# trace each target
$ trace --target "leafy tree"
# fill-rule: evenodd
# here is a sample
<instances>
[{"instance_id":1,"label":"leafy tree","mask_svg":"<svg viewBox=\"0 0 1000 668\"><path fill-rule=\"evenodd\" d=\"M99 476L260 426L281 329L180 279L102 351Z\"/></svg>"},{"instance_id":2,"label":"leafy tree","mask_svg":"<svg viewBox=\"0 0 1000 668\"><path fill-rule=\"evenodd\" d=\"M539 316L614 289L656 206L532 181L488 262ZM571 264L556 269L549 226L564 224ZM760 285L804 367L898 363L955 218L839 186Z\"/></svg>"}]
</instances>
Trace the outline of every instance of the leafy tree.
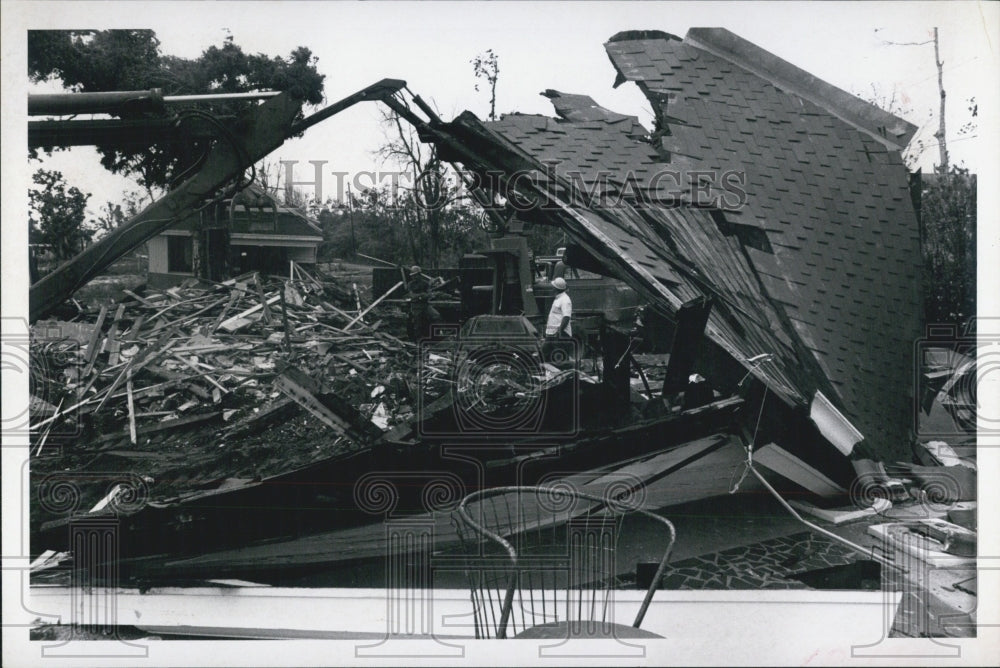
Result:
<instances>
[{"instance_id":1,"label":"leafy tree","mask_svg":"<svg viewBox=\"0 0 1000 668\"><path fill-rule=\"evenodd\" d=\"M160 88L168 95L245 92L259 90L288 91L311 104L321 103L324 78L316 69L316 59L308 48L298 47L286 58L246 53L228 35L220 46L211 46L194 60L161 54L160 41L152 30L53 31L49 30L31 30L28 36L28 68L31 81L60 80L66 88L80 92L121 91ZM155 188L167 188L204 155L206 147L178 134L177 140L146 148L123 148L112 146L98 146L103 166L115 173L135 176L151 198ZM220 116L237 114L248 102L229 101L195 104L183 109L171 109L182 128L192 109ZM124 110L117 113L123 117L142 117L142 112Z\"/></svg>"},{"instance_id":2,"label":"leafy tree","mask_svg":"<svg viewBox=\"0 0 1000 668\"><path fill-rule=\"evenodd\" d=\"M976 313L976 262L977 178L967 169L952 165L950 171L925 175L921 195L920 212L923 235L924 274L923 281L926 321L933 324L948 323L961 326Z\"/></svg>"},{"instance_id":3,"label":"leafy tree","mask_svg":"<svg viewBox=\"0 0 1000 668\"><path fill-rule=\"evenodd\" d=\"M61 172L42 169L38 169L32 177L36 187L29 190L30 211L29 216L31 242L44 245L51 249L57 260L62 261L71 257L81 250L93 237L95 231L86 225L86 209L90 194L81 192L78 188L68 186Z\"/></svg>"},{"instance_id":4,"label":"leafy tree","mask_svg":"<svg viewBox=\"0 0 1000 668\"><path fill-rule=\"evenodd\" d=\"M109 200L105 202L95 220L96 230L96 235L100 236L115 229L142 210L147 202L145 196L138 192L133 191L124 194L120 203L116 203Z\"/></svg>"},{"instance_id":5,"label":"leafy tree","mask_svg":"<svg viewBox=\"0 0 1000 668\"><path fill-rule=\"evenodd\" d=\"M393 188L389 183L379 187L366 189L359 193L351 193L349 202L327 201L317 217L323 229L325 242L320 253L325 259L350 257L356 252L404 265L415 264L431 267L428 253L429 241L428 236L420 233L420 205L414 201L411 189ZM487 242L482 213L476 208L458 202L441 208L438 214L439 231L437 252L438 266L456 266L462 255L484 248Z\"/></svg>"}]
</instances>

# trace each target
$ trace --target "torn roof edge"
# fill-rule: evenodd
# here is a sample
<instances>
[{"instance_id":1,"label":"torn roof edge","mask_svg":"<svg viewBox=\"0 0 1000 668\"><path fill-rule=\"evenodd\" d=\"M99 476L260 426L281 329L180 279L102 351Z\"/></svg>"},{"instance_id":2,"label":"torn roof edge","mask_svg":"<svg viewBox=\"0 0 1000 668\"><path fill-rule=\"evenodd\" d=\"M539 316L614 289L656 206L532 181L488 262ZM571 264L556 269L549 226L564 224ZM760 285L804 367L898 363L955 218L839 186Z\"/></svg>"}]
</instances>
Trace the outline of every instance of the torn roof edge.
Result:
<instances>
[{"instance_id":1,"label":"torn roof edge","mask_svg":"<svg viewBox=\"0 0 1000 668\"><path fill-rule=\"evenodd\" d=\"M800 96L893 149L904 150L918 129L915 125L821 79L724 28L690 28L686 34L684 42L715 55L760 77L787 92Z\"/></svg>"},{"instance_id":2,"label":"torn roof edge","mask_svg":"<svg viewBox=\"0 0 1000 668\"><path fill-rule=\"evenodd\" d=\"M681 37L659 30L627 30L618 32L609 39L608 43L631 41L650 40L658 39L682 41Z\"/></svg>"},{"instance_id":3,"label":"torn roof edge","mask_svg":"<svg viewBox=\"0 0 1000 668\"><path fill-rule=\"evenodd\" d=\"M658 30L637 30L618 32L604 46L617 74L612 87L617 88L627 81L634 81L655 106L656 101L649 97L655 92L637 72L625 72L615 58L611 45L631 41L647 41L680 42L716 56L761 78L787 93L799 96L893 150L901 151L905 149L917 131L917 126L821 79L724 28L690 28L683 40L674 35Z\"/></svg>"}]
</instances>

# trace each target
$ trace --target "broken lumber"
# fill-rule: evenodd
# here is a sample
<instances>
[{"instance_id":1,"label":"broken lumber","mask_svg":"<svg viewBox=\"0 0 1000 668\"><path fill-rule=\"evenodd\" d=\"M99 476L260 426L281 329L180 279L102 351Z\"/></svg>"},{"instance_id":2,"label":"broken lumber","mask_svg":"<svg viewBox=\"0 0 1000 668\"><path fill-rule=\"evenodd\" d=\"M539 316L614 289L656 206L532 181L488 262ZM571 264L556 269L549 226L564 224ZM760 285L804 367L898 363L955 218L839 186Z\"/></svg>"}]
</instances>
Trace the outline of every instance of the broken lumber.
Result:
<instances>
[{"instance_id":1,"label":"broken lumber","mask_svg":"<svg viewBox=\"0 0 1000 668\"><path fill-rule=\"evenodd\" d=\"M346 433L350 428L350 424L319 401L310 390L311 381L301 372L293 368L288 368L275 379L275 386L281 391L316 417L322 422L340 434Z\"/></svg>"},{"instance_id":2,"label":"broken lumber","mask_svg":"<svg viewBox=\"0 0 1000 668\"><path fill-rule=\"evenodd\" d=\"M231 291L229 300L218 316L213 325L208 332L209 335L214 333L221 325L229 311L242 293L240 289Z\"/></svg>"},{"instance_id":3,"label":"broken lumber","mask_svg":"<svg viewBox=\"0 0 1000 668\"><path fill-rule=\"evenodd\" d=\"M248 316L253 314L262 309L265 304L269 305L278 301L279 295L276 294L262 302L224 321L219 325L218 329L222 329L228 332L234 332L250 322L240 322Z\"/></svg>"},{"instance_id":4,"label":"broken lumber","mask_svg":"<svg viewBox=\"0 0 1000 668\"><path fill-rule=\"evenodd\" d=\"M254 284L259 298L261 302L263 318L267 324L271 324L272 318L268 307L269 301L265 299L265 295L261 284L259 274L255 273L254 276Z\"/></svg>"},{"instance_id":5,"label":"broken lumber","mask_svg":"<svg viewBox=\"0 0 1000 668\"><path fill-rule=\"evenodd\" d=\"M127 289L123 289L122 292L136 300L142 304L152 309L158 308L156 305L132 291Z\"/></svg>"},{"instance_id":6,"label":"broken lumber","mask_svg":"<svg viewBox=\"0 0 1000 668\"><path fill-rule=\"evenodd\" d=\"M107 338L105 340L105 347L109 355L109 364L114 365L118 363L118 355L120 348L120 343L117 338L117 335L120 322L125 310L125 304L119 304L114 316Z\"/></svg>"},{"instance_id":7,"label":"broken lumber","mask_svg":"<svg viewBox=\"0 0 1000 668\"><path fill-rule=\"evenodd\" d=\"M93 368L96 357L98 340L100 340L103 324L107 316L108 308L106 305L102 305L97 321L95 325L93 334L88 344L86 351L85 358L87 364L83 376L89 375Z\"/></svg>"},{"instance_id":8,"label":"broken lumber","mask_svg":"<svg viewBox=\"0 0 1000 668\"><path fill-rule=\"evenodd\" d=\"M131 368L127 373L126 388L130 438L132 444L135 445L137 441L135 412L133 392L132 373Z\"/></svg>"},{"instance_id":9,"label":"broken lumber","mask_svg":"<svg viewBox=\"0 0 1000 668\"><path fill-rule=\"evenodd\" d=\"M201 370L195 362L175 352L172 357L174 357L195 371L201 373ZM211 375L205 374L203 377L225 394L229 392L229 390L215 380Z\"/></svg>"},{"instance_id":10,"label":"broken lumber","mask_svg":"<svg viewBox=\"0 0 1000 668\"><path fill-rule=\"evenodd\" d=\"M361 312L342 329L345 331L355 324L357 321L361 320L364 316L393 292L403 285L402 281L398 282L370 305L365 310Z\"/></svg>"},{"instance_id":11,"label":"broken lumber","mask_svg":"<svg viewBox=\"0 0 1000 668\"><path fill-rule=\"evenodd\" d=\"M176 429L180 427L189 427L221 418L221 411L212 411L214 412L197 414L182 418L158 422L154 424L137 428L136 436L143 436ZM89 443L90 447L100 446L129 436L128 430L105 435Z\"/></svg>"},{"instance_id":12,"label":"broken lumber","mask_svg":"<svg viewBox=\"0 0 1000 668\"><path fill-rule=\"evenodd\" d=\"M125 376L126 372L130 370L134 373L153 361L157 357L165 353L174 345L175 341L168 341L165 345L157 350L147 349L146 354L131 358L126 368L105 392L103 398L95 410L99 411L105 404L114 392L120 385ZM142 359L137 359L140 357L145 357Z\"/></svg>"}]
</instances>

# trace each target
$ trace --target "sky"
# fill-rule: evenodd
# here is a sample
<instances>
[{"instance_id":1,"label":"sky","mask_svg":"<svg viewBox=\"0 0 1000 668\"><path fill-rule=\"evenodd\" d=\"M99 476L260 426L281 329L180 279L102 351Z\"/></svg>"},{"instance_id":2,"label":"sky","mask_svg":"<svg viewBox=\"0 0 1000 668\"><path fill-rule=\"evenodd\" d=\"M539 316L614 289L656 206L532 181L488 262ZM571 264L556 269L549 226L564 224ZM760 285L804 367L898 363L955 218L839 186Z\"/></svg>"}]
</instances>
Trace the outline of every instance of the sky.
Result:
<instances>
[{"instance_id":1,"label":"sky","mask_svg":"<svg viewBox=\"0 0 1000 668\"><path fill-rule=\"evenodd\" d=\"M721 26L848 92L896 99L927 144L934 144L938 105L937 78L932 44L905 45L930 41L933 26L939 28L948 110L948 139L953 161L976 170L1000 148L996 125L981 121L996 117L1000 71L996 46L1000 37L1000 12L996 3L767 3L745 2L702 3L520 2L468 3L243 2L53 3L5 2L4 57L16 50L24 28L151 28L157 32L164 53L193 58L231 33L245 51L285 56L298 46L308 46L318 59L319 70L327 75L325 93L330 103L385 77L405 79L412 91L432 102L446 119L468 109L484 118L488 112L488 94L477 90L470 59L489 48L499 56L498 112L553 114L549 101L538 94L548 88L591 96L600 104L620 113L635 114L649 128L651 107L633 83L612 88L615 72L601 45L617 32L630 29L656 29L683 36L690 27ZM376 104L367 102L335 116L282 146L270 159L299 161L295 179L312 180L309 160L325 160L324 170L355 173L379 167L374 151L386 140ZM77 148L44 161L44 166L62 170L70 183L92 193L91 210L137 186L103 171L92 148ZM936 147L921 154L917 164L929 170L939 157ZM967 101L974 96L979 106L979 119L970 118ZM979 120L976 132L959 134L960 127L969 120ZM9 86L19 76L28 91L23 68L4 77Z\"/></svg>"}]
</instances>

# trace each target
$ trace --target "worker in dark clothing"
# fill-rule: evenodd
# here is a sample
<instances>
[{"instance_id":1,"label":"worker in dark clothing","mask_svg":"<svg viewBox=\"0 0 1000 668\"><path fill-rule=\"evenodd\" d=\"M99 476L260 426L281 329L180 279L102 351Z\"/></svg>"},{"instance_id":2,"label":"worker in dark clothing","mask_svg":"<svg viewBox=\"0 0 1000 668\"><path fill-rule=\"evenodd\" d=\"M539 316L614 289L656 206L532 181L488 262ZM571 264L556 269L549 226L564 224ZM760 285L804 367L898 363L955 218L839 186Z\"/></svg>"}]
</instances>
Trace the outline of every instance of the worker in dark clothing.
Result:
<instances>
[{"instance_id":1,"label":"worker in dark clothing","mask_svg":"<svg viewBox=\"0 0 1000 668\"><path fill-rule=\"evenodd\" d=\"M423 275L419 266L415 265L410 269L407 284L409 295L409 306L408 333L411 339L418 342L431 334L431 325L440 321L440 314L431 306L430 301L432 290L431 281Z\"/></svg>"}]
</instances>

